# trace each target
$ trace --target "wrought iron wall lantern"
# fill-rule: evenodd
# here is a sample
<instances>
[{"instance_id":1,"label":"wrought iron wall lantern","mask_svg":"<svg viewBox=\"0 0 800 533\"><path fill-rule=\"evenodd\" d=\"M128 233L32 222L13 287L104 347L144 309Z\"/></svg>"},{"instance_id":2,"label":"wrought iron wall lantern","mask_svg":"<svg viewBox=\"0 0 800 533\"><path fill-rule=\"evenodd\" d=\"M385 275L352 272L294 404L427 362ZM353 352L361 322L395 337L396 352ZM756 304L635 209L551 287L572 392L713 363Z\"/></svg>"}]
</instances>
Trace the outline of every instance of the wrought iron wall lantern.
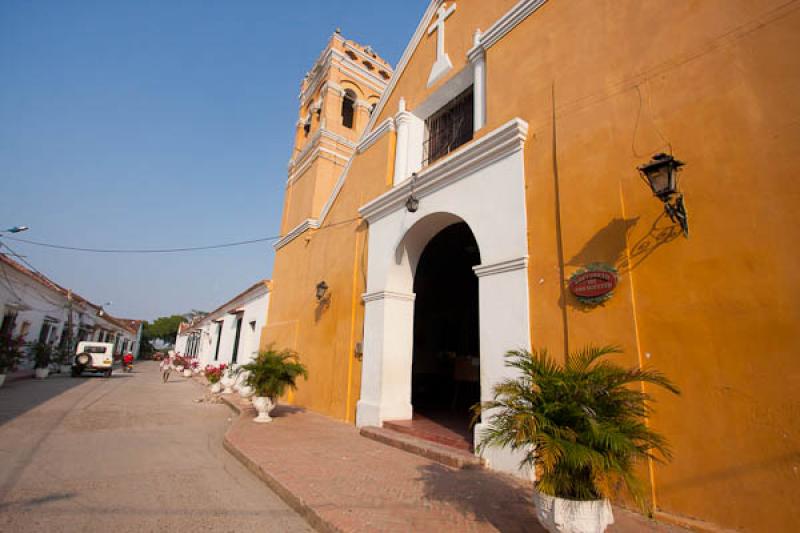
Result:
<instances>
[{"instance_id":1,"label":"wrought iron wall lantern","mask_svg":"<svg viewBox=\"0 0 800 533\"><path fill-rule=\"evenodd\" d=\"M405 204L408 212L415 213L418 209L419 203L419 199L415 196L414 192L415 184L417 177L417 173L412 173L411 181L410 186L410 194Z\"/></svg>"},{"instance_id":2,"label":"wrought iron wall lantern","mask_svg":"<svg viewBox=\"0 0 800 533\"><path fill-rule=\"evenodd\" d=\"M672 221L679 224L685 236L688 237L688 219L682 194L678 189L677 174L685 163L676 159L671 155L663 153L655 154L649 163L637 167L642 177L648 184L655 196L664 203L665 211Z\"/></svg>"},{"instance_id":3,"label":"wrought iron wall lantern","mask_svg":"<svg viewBox=\"0 0 800 533\"><path fill-rule=\"evenodd\" d=\"M322 301L326 294L329 287L328 287L327 283L323 280L316 285L316 298L318 301Z\"/></svg>"}]
</instances>

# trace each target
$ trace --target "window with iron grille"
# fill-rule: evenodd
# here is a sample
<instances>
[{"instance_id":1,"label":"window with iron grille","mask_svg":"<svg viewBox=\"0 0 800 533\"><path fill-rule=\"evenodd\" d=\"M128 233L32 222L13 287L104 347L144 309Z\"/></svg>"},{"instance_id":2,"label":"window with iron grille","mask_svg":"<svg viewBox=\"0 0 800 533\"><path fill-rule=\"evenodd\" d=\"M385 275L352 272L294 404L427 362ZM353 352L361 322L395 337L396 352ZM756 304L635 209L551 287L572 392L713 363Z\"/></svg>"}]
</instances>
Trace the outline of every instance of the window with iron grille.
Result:
<instances>
[{"instance_id":1,"label":"window with iron grille","mask_svg":"<svg viewBox=\"0 0 800 533\"><path fill-rule=\"evenodd\" d=\"M473 90L471 86L426 120L426 138L424 145L423 165L429 165L472 139L473 135Z\"/></svg>"}]
</instances>

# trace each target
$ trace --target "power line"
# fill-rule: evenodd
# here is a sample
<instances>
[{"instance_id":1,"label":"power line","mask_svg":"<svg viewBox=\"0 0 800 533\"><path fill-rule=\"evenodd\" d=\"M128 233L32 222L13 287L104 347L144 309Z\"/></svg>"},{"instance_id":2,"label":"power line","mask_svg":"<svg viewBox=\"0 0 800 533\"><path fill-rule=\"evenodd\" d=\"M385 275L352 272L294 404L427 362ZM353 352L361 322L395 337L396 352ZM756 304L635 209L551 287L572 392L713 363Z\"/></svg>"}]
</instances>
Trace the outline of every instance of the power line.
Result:
<instances>
[{"instance_id":1,"label":"power line","mask_svg":"<svg viewBox=\"0 0 800 533\"><path fill-rule=\"evenodd\" d=\"M75 251L93 253L110 253L133 254L166 253L174 253L226 248L279 240L281 236L275 236L225 243L203 246L172 248L163 248L135 249L115 248L109 249L68 246L41 242L7 236L4 238L19 242L36 246L71 251Z\"/></svg>"},{"instance_id":2,"label":"power line","mask_svg":"<svg viewBox=\"0 0 800 533\"><path fill-rule=\"evenodd\" d=\"M279 235L246 240L202 246L167 248L144 248L140 249L132 248L102 248L70 246L29 240L16 237L4 236L3 238L18 242L41 247L70 251L93 253L143 254L166 253L174 253L189 252L233 247L272 241L279 241L283 236ZM319 228L314 228L314 232L319 232L361 219L358 217L354 217L326 224ZM9 249L7 245L3 245Z\"/></svg>"}]
</instances>

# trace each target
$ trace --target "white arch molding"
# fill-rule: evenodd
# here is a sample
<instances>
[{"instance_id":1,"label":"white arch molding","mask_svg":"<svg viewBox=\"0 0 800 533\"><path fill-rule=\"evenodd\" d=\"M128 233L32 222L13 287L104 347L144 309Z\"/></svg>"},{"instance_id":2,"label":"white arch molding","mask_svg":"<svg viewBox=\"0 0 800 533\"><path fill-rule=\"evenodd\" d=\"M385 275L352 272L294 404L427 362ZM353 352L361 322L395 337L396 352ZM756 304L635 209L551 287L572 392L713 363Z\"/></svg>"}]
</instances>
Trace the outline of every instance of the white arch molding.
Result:
<instances>
[{"instance_id":1,"label":"white arch molding","mask_svg":"<svg viewBox=\"0 0 800 533\"><path fill-rule=\"evenodd\" d=\"M524 146L528 123L514 119L460 150L419 172L413 189L420 201L418 211L410 214L405 207L411 184L408 179L361 208L360 212L369 223L369 242L367 292L362 296L365 303L364 343L361 392L356 419L357 426L381 426L384 421L410 419L412 415L411 394L414 307L413 276L422 251L433 236L449 225L463 221L469 226L478 244L482 264L474 267L479 283L481 400L489 400L494 384L514 374L504 364L503 353L512 348L530 348L527 260L527 225L525 203ZM530 473L517 470L520 456L501 450L489 450L484 455L490 467L530 477ZM476 425L476 436L483 429L481 423Z\"/></svg>"}]
</instances>

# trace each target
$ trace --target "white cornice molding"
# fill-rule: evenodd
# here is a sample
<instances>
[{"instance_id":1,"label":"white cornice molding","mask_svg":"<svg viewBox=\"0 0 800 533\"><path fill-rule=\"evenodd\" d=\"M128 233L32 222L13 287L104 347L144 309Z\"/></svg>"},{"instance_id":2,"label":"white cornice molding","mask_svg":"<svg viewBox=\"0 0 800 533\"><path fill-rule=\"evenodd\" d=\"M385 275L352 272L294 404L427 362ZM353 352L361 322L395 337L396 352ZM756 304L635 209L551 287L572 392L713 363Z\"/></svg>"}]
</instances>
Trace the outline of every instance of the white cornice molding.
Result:
<instances>
[{"instance_id":1,"label":"white cornice molding","mask_svg":"<svg viewBox=\"0 0 800 533\"><path fill-rule=\"evenodd\" d=\"M521 0L516 4L485 31L480 36L479 42L468 51L467 55L470 61L474 62L477 57L501 39L513 29L547 2L547 0Z\"/></svg>"},{"instance_id":2,"label":"white cornice molding","mask_svg":"<svg viewBox=\"0 0 800 533\"><path fill-rule=\"evenodd\" d=\"M529 125L523 119L515 118L486 135L419 172L414 183L414 194L421 199L429 194L465 177L482 168L523 148ZM410 177L385 193L359 208L359 214L371 223L398 209L403 209L406 201L411 192L411 181Z\"/></svg>"},{"instance_id":3,"label":"white cornice molding","mask_svg":"<svg viewBox=\"0 0 800 533\"><path fill-rule=\"evenodd\" d=\"M287 180L287 186L290 185L299 179L318 158L323 154L329 155L335 160L332 162L336 163L336 159L342 160L346 163L352 155L344 155L322 146L319 146L312 151L309 156L304 159L302 163L294 167ZM341 163L337 163L337 164L344 165Z\"/></svg>"},{"instance_id":4,"label":"white cornice molding","mask_svg":"<svg viewBox=\"0 0 800 533\"><path fill-rule=\"evenodd\" d=\"M528 255L523 256L498 262L491 264L474 266L473 271L477 277L481 277L494 275L513 271L526 269L528 264Z\"/></svg>"},{"instance_id":5,"label":"white cornice molding","mask_svg":"<svg viewBox=\"0 0 800 533\"><path fill-rule=\"evenodd\" d=\"M273 248L277 251L307 230L320 228L317 220L309 218L305 220L296 226L280 239L274 243Z\"/></svg>"},{"instance_id":6,"label":"white cornice molding","mask_svg":"<svg viewBox=\"0 0 800 533\"><path fill-rule=\"evenodd\" d=\"M369 148L386 133L395 130L394 120L390 117L389 117L380 124L359 142L356 149L358 153L362 153Z\"/></svg>"},{"instance_id":7,"label":"white cornice molding","mask_svg":"<svg viewBox=\"0 0 800 533\"><path fill-rule=\"evenodd\" d=\"M296 166L301 165L306 158L309 155L318 148L321 138L329 139L354 151L356 148L356 144L348 139L331 131L321 127L316 131L306 143L301 151L294 158L289 161L289 168L290 170ZM346 159L350 157L348 155L341 156Z\"/></svg>"},{"instance_id":8,"label":"white cornice molding","mask_svg":"<svg viewBox=\"0 0 800 533\"><path fill-rule=\"evenodd\" d=\"M367 125L365 129L365 133L369 132L374 126L378 117L384 108L395 87L423 36L425 35L432 19L443 0L431 0L418 25L412 37L403 53L393 74L376 107L376 109Z\"/></svg>"},{"instance_id":9,"label":"white cornice molding","mask_svg":"<svg viewBox=\"0 0 800 533\"><path fill-rule=\"evenodd\" d=\"M414 302L416 294L412 293L403 293L391 291L376 291L374 292L362 294L362 299L364 303L381 300L390 299Z\"/></svg>"}]
</instances>

